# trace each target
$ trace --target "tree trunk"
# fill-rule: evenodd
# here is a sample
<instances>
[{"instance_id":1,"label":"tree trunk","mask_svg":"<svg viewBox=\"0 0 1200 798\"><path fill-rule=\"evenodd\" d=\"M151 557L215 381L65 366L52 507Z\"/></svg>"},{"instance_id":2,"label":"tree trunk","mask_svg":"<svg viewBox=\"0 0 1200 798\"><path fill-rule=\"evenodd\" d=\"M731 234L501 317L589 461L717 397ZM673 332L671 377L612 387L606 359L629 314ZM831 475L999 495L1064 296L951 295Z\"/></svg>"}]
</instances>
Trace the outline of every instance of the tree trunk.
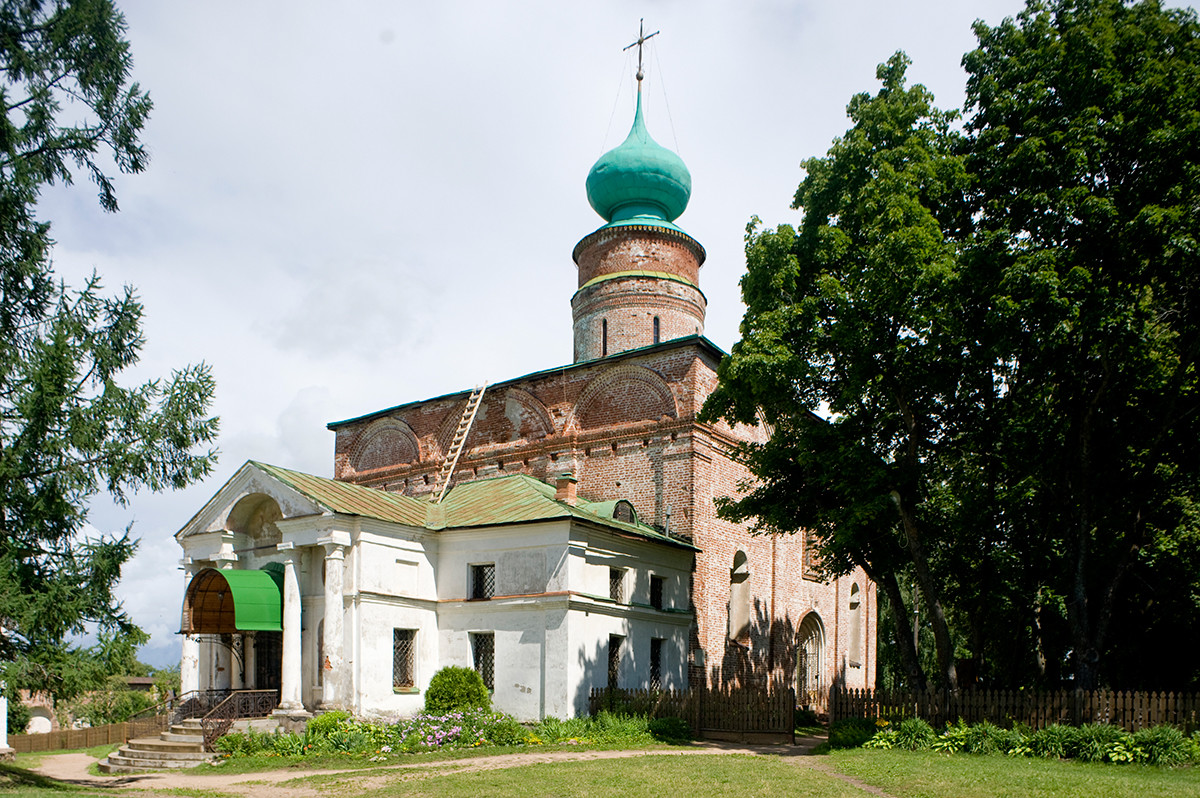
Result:
<instances>
[{"instance_id":1,"label":"tree trunk","mask_svg":"<svg viewBox=\"0 0 1200 798\"><path fill-rule=\"evenodd\" d=\"M869 576L882 588L887 596L896 631L896 641L901 661L908 678L908 687L913 690L924 691L927 687L927 677L921 666L912 637L908 632L908 612L898 583L894 573L890 572L880 575L873 575L868 572Z\"/></svg>"},{"instance_id":2,"label":"tree trunk","mask_svg":"<svg viewBox=\"0 0 1200 798\"><path fill-rule=\"evenodd\" d=\"M926 603L926 613L929 618L934 634L939 673L939 687L953 691L957 691L957 675L953 656L954 651L944 611L940 599L940 593L931 573L924 546L914 521L905 508L897 491L893 491L892 495L900 514L917 581Z\"/></svg>"}]
</instances>

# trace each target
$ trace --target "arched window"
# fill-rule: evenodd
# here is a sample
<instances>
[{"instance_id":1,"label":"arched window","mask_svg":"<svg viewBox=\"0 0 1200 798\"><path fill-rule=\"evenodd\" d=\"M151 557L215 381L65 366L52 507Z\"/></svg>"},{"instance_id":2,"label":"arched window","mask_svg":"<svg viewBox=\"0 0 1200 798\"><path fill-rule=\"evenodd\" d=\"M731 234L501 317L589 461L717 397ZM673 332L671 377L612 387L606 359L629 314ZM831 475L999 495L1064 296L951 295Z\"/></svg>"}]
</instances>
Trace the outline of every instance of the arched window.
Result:
<instances>
[{"instance_id":1,"label":"arched window","mask_svg":"<svg viewBox=\"0 0 1200 798\"><path fill-rule=\"evenodd\" d=\"M660 320L658 316L653 317L653 343L656 344L660 342Z\"/></svg>"},{"instance_id":2,"label":"arched window","mask_svg":"<svg viewBox=\"0 0 1200 798\"><path fill-rule=\"evenodd\" d=\"M601 357L607 356L607 319L601 319Z\"/></svg>"},{"instance_id":3,"label":"arched window","mask_svg":"<svg viewBox=\"0 0 1200 798\"><path fill-rule=\"evenodd\" d=\"M730 574L729 611L729 639L745 644L749 644L750 634L750 611L751 607L750 574L747 555L742 551L738 551L734 557Z\"/></svg>"},{"instance_id":4,"label":"arched window","mask_svg":"<svg viewBox=\"0 0 1200 798\"><path fill-rule=\"evenodd\" d=\"M862 666L862 624L861 591L857 582L851 585L849 601L849 637L848 658L850 667L858 668Z\"/></svg>"},{"instance_id":5,"label":"arched window","mask_svg":"<svg viewBox=\"0 0 1200 798\"><path fill-rule=\"evenodd\" d=\"M814 612L810 612L802 621L797 631L796 668L796 697L798 705L814 709L818 709L825 706L824 652L824 630L820 617Z\"/></svg>"}]
</instances>

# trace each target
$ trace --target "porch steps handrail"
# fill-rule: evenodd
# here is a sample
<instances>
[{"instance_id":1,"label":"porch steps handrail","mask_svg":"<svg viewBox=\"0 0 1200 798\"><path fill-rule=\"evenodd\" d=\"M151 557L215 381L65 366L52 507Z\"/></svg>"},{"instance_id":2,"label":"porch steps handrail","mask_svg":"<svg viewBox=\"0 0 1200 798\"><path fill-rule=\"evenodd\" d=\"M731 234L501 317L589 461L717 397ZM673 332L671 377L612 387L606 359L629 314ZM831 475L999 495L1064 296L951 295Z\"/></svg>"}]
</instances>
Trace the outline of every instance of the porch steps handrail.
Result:
<instances>
[{"instance_id":1,"label":"porch steps handrail","mask_svg":"<svg viewBox=\"0 0 1200 798\"><path fill-rule=\"evenodd\" d=\"M227 732L235 720L247 718L256 718L265 717L278 706L279 690L239 690L230 692L226 698L205 714L201 721L205 750L212 751L216 740Z\"/></svg>"}]
</instances>

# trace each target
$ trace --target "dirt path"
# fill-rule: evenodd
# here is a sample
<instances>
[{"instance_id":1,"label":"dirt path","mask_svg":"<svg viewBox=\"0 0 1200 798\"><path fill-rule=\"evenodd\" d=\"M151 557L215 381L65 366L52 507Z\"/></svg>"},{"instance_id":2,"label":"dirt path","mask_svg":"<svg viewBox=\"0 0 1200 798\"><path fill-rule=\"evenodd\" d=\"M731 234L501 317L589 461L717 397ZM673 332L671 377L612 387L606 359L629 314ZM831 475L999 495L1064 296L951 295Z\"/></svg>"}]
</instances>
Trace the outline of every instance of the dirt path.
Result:
<instances>
[{"instance_id":1,"label":"dirt path","mask_svg":"<svg viewBox=\"0 0 1200 798\"><path fill-rule=\"evenodd\" d=\"M115 796L123 794L141 796L172 793L178 796L178 791L203 791L208 795L224 793L233 796L253 794L254 798L315 798L323 792L312 786L284 783L309 776L343 774L345 778L338 791L352 794L380 788L391 782L425 779L448 774L487 771L542 763L630 758L644 756L690 756L741 754L777 757L803 767L811 767L881 798L891 798L886 793L840 773L818 758L810 756L811 750L823 738L803 738L794 746L748 746L725 743L700 743L681 748L648 750L544 750L431 762L376 765L358 770L310 770L294 768L242 774L213 773L201 775L182 770L112 776L92 776L86 769L96 760L82 753L46 756L35 772L57 780L112 792Z\"/></svg>"}]
</instances>

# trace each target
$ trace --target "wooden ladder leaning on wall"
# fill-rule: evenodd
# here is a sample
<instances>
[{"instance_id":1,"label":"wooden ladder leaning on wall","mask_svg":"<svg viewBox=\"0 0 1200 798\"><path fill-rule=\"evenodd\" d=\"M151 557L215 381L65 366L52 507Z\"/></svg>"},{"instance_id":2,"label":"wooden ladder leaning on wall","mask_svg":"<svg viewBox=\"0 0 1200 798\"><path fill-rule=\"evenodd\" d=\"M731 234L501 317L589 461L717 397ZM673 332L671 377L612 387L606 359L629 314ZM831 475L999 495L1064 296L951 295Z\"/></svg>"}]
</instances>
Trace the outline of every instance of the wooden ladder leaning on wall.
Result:
<instances>
[{"instance_id":1,"label":"wooden ladder leaning on wall","mask_svg":"<svg viewBox=\"0 0 1200 798\"><path fill-rule=\"evenodd\" d=\"M450 481L468 437L487 385L486 382L475 387L471 393L457 429L434 485L434 489L431 495L431 502L436 504L442 501L450 486Z\"/></svg>"}]
</instances>

